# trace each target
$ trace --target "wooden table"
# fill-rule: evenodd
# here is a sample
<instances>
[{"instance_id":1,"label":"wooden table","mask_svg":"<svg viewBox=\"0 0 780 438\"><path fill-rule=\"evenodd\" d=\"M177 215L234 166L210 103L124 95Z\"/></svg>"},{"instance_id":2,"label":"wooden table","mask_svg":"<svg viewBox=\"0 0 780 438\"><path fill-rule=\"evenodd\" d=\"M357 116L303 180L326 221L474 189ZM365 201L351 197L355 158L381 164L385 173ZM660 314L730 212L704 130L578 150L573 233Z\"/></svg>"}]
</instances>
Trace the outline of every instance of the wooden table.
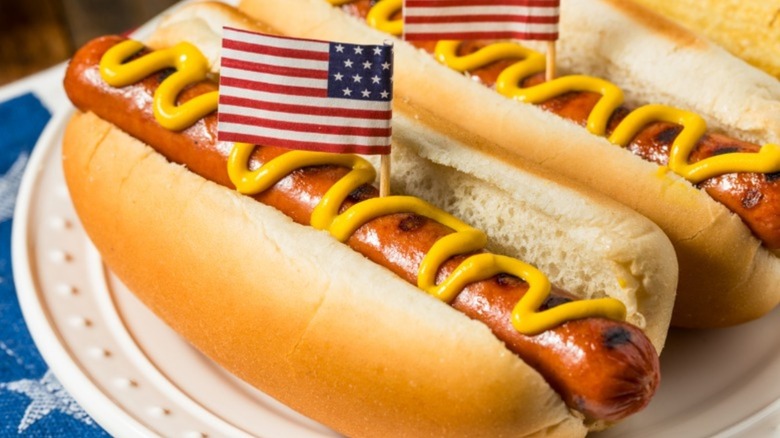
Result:
<instances>
[{"instance_id":1,"label":"wooden table","mask_svg":"<svg viewBox=\"0 0 780 438\"><path fill-rule=\"evenodd\" d=\"M51 66L69 58L74 50L90 39L103 34L120 33L130 30L146 21L177 1L174 0L3 0L0 4L0 85L7 83Z\"/></svg>"}]
</instances>

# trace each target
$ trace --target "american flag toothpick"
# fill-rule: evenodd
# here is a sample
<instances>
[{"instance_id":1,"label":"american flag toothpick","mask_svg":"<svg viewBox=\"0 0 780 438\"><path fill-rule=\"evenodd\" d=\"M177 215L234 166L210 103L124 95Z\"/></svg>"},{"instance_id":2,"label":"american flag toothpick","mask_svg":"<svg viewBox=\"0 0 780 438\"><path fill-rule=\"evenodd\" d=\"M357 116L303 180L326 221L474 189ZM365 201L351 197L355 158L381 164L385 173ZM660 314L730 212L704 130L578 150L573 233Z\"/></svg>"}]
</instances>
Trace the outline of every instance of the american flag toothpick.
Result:
<instances>
[{"instance_id":1,"label":"american flag toothpick","mask_svg":"<svg viewBox=\"0 0 780 438\"><path fill-rule=\"evenodd\" d=\"M389 158L391 139L393 54L391 45L364 45L291 38L261 34L225 27L223 36L218 123L219 140L278 146L287 148L339 153L381 154L380 193L387 196L389 189Z\"/></svg>"},{"instance_id":2,"label":"american flag toothpick","mask_svg":"<svg viewBox=\"0 0 780 438\"><path fill-rule=\"evenodd\" d=\"M558 29L560 0L404 0L404 40L519 39L547 41L547 79L552 79L555 75L556 41L558 37Z\"/></svg>"}]
</instances>

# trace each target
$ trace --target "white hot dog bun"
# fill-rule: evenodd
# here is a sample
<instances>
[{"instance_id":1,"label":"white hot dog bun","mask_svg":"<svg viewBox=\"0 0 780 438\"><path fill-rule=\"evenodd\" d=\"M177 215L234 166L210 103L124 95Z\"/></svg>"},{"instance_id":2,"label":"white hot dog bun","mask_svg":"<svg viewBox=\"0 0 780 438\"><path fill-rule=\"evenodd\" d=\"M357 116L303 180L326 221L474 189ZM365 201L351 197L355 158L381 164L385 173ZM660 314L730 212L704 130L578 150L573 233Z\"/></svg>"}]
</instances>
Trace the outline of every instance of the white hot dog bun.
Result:
<instances>
[{"instance_id":1,"label":"white hot dog bun","mask_svg":"<svg viewBox=\"0 0 780 438\"><path fill-rule=\"evenodd\" d=\"M413 431L418 435L468 435L478 430L488 436L558 433L580 437L587 431L537 373L509 352L485 327L452 310L323 233L296 224L272 208L205 181L180 166L173 165L141 143L93 115L83 113L70 123L64 146L65 165L70 191L83 225L105 261L130 289L171 327L224 368L296 410L335 429L356 436L392 436L400 431Z\"/></svg>"},{"instance_id":2,"label":"white hot dog bun","mask_svg":"<svg viewBox=\"0 0 780 438\"><path fill-rule=\"evenodd\" d=\"M509 350L485 327L431 297L322 232L298 224L272 208L199 177L90 112L76 114L67 127L63 143L63 167L71 196L85 230L109 267L150 308L181 335L222 367L291 407L343 433L354 436L580 436L607 424L587 421L566 406L544 379ZM470 132L419 122L412 111L398 110L394 120L394 191L416 192L488 233L492 248L523 259L547 273L551 281L582 297L614 296L627 305L628 320L643 329L659 353L663 346L671 316L677 277L675 251L658 226L620 204L531 166ZM190 5L169 18L149 43L160 48L185 39L199 46L214 65L222 24L268 32L223 4Z\"/></svg>"},{"instance_id":3,"label":"white hot dog bun","mask_svg":"<svg viewBox=\"0 0 780 438\"><path fill-rule=\"evenodd\" d=\"M430 56L402 41L395 41L395 94L425 123L432 114L439 126L463 129L500 147L494 154L522 157L559 175L595 189L645 215L661 227L675 246L681 271L672 325L691 327L713 327L733 325L763 316L780 302L780 259L754 236L739 217L682 178L645 161L574 124L533 106L512 101L437 62ZM768 120L779 117L776 80L752 68L682 28L647 11L647 17L618 0L574 0L561 2L561 71L589 74L588 67L600 73L617 72L622 78L618 85L626 87L627 102L677 104L696 111L718 108L721 116L702 114L715 128L733 126L739 136L772 142L780 131L777 124ZM239 8L261 21L270 23L282 33L304 37L352 41L377 41L389 37L322 0L244 0ZM296 10L295 19L286 19L289 10ZM675 74L664 73L668 66L675 66ZM683 74L684 70L708 73L702 74Z\"/></svg>"}]
</instances>

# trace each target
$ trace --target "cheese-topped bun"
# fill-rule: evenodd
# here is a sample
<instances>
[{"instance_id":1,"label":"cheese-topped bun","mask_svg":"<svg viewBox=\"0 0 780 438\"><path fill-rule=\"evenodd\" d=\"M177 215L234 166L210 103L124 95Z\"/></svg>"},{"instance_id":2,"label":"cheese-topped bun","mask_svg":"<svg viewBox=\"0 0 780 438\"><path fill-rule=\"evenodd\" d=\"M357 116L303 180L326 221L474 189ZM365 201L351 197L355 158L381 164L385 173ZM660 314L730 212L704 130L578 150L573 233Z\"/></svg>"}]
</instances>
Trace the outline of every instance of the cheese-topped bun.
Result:
<instances>
[{"instance_id":1,"label":"cheese-topped bun","mask_svg":"<svg viewBox=\"0 0 780 438\"><path fill-rule=\"evenodd\" d=\"M704 36L755 66L780 79L780 60L777 55L780 44L780 5L775 1L753 0L632 0L675 21Z\"/></svg>"}]
</instances>

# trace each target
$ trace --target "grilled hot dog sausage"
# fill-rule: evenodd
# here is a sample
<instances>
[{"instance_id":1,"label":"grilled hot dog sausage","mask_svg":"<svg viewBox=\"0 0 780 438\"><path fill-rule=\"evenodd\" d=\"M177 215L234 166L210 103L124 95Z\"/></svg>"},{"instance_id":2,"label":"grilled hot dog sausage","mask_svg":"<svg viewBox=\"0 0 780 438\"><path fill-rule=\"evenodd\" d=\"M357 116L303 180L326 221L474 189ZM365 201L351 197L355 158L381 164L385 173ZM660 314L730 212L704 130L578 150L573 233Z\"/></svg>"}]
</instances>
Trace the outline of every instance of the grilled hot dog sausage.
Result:
<instances>
[{"instance_id":1,"label":"grilled hot dog sausage","mask_svg":"<svg viewBox=\"0 0 780 438\"><path fill-rule=\"evenodd\" d=\"M538 335L526 336L514 329L510 321L511 308L528 289L527 282L508 275L497 276L468 285L451 304L470 317L484 322L507 347L540 372L568 405L594 420L615 421L644 408L659 384L659 362L655 349L641 330L631 324L598 318L592 318L570 321ZM97 39L84 46L71 60L64 82L67 93L74 105L83 111L91 111L150 145L173 162L182 164L192 171L220 185L233 188L227 173L226 159L233 145L216 140L217 115L212 113L181 132L172 132L161 127L154 119L151 106L153 92L171 71L158 72L128 87L112 88L101 79L98 66L102 55L124 38L112 36ZM415 214L399 213L374 219L359 228L347 241L351 247L414 284L422 258L437 240L454 231L435 221ZM346 168L331 165L304 168L293 172L269 189L254 196L259 201L279 209L298 223L308 225L313 208L326 191L347 172ZM257 146L251 158L250 170L287 151L277 147ZM180 103L218 88L214 82L203 81L188 87L179 97ZM340 209L378 195L374 186L365 185L353 192ZM552 307L572 299L566 292L556 287L543 306ZM451 259L441 267L438 276L443 278L460 264L459 256Z\"/></svg>"}]
</instances>

